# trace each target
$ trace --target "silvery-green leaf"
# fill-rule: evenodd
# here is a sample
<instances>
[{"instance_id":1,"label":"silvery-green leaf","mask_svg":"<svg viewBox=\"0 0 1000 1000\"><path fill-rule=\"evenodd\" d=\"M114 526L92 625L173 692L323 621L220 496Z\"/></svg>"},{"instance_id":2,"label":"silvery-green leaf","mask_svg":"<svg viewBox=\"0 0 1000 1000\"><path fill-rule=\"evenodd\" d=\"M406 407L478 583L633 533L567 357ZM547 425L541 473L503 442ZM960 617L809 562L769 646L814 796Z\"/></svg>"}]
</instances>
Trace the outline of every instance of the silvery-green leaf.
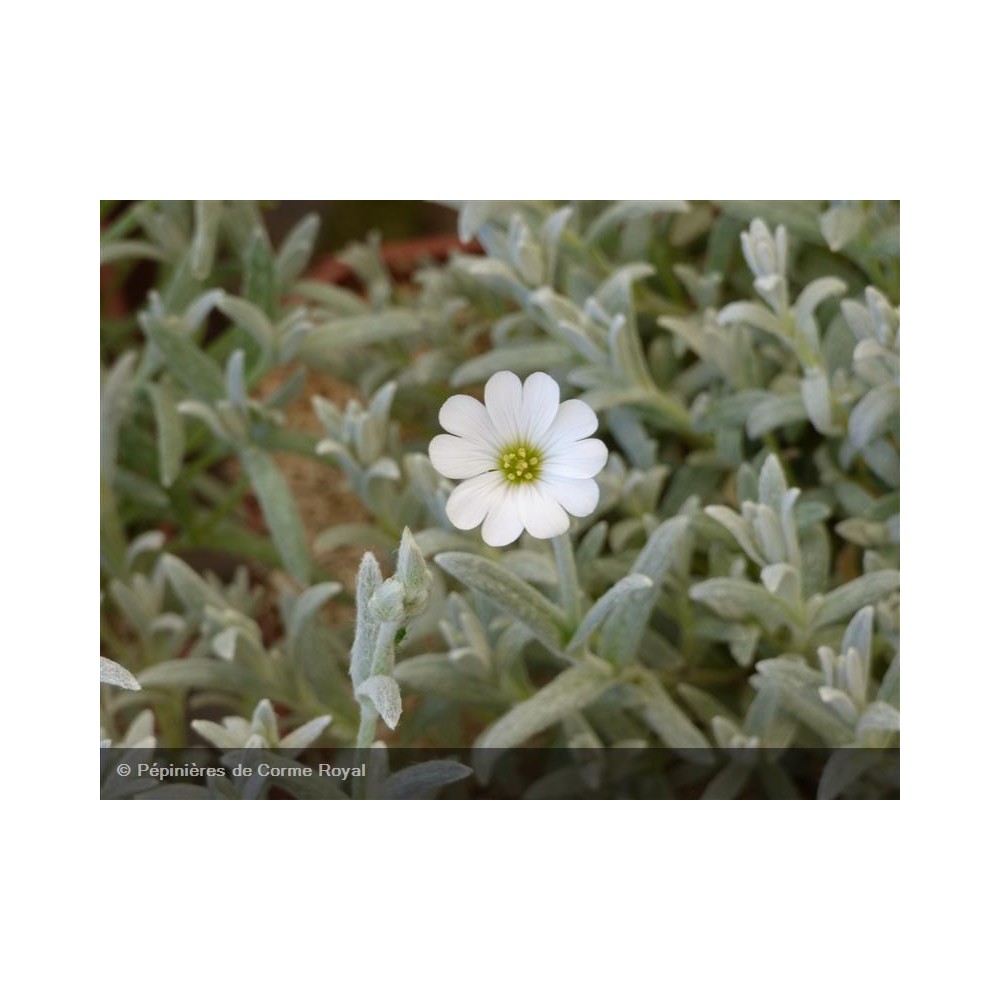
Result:
<instances>
[{"instance_id":1,"label":"silvery-green leaf","mask_svg":"<svg viewBox=\"0 0 1000 1000\"><path fill-rule=\"evenodd\" d=\"M170 372L181 385L205 402L212 402L224 397L223 377L219 368L211 358L193 343L181 332L179 320L157 319L148 312L140 315L140 324L149 339L161 353Z\"/></svg>"},{"instance_id":2,"label":"silvery-green leaf","mask_svg":"<svg viewBox=\"0 0 1000 1000\"><path fill-rule=\"evenodd\" d=\"M863 518L849 518L835 525L836 534L860 547L876 547L887 543L886 527L884 523L873 521Z\"/></svg>"},{"instance_id":3,"label":"silvery-green leaf","mask_svg":"<svg viewBox=\"0 0 1000 1000\"><path fill-rule=\"evenodd\" d=\"M823 434L831 434L834 430L832 411L832 403L828 381L825 373L820 369L814 369L807 373L801 383L802 399L810 420L815 428Z\"/></svg>"},{"instance_id":4,"label":"silvery-green leaf","mask_svg":"<svg viewBox=\"0 0 1000 1000\"><path fill-rule=\"evenodd\" d=\"M525 581L531 583L546 585L553 585L558 583L558 575L553 559L548 555L537 552L515 549L501 554L500 559L503 566Z\"/></svg>"},{"instance_id":5,"label":"silvery-green leaf","mask_svg":"<svg viewBox=\"0 0 1000 1000\"><path fill-rule=\"evenodd\" d=\"M167 661L148 668L141 673L141 682L144 687L178 687L185 688L192 687L210 690L232 691L248 697L262 696L261 683L248 669L240 664L210 659L194 657Z\"/></svg>"},{"instance_id":6,"label":"silvery-green leaf","mask_svg":"<svg viewBox=\"0 0 1000 1000\"><path fill-rule=\"evenodd\" d=\"M724 618L757 621L769 633L784 625L789 625L788 613L782 603L762 586L745 580L718 578L696 583L690 590L690 598L706 604Z\"/></svg>"},{"instance_id":7,"label":"silvery-green leaf","mask_svg":"<svg viewBox=\"0 0 1000 1000\"><path fill-rule=\"evenodd\" d=\"M839 587L825 595L812 624L816 628L848 618L866 605L876 603L900 588L900 573L895 570L881 570L876 572L866 574Z\"/></svg>"},{"instance_id":8,"label":"silvery-green leaf","mask_svg":"<svg viewBox=\"0 0 1000 1000\"><path fill-rule=\"evenodd\" d=\"M194 206L195 228L194 236L191 246L191 267L193 276L201 282L208 277L214 262L217 235L222 208L221 201L195 201Z\"/></svg>"},{"instance_id":9,"label":"silvery-green leaf","mask_svg":"<svg viewBox=\"0 0 1000 1000\"><path fill-rule=\"evenodd\" d=\"M198 735L214 746L220 749L237 749L242 748L244 742L230 729L209 720L192 720L191 727Z\"/></svg>"},{"instance_id":10,"label":"silvery-green leaf","mask_svg":"<svg viewBox=\"0 0 1000 1000\"><path fill-rule=\"evenodd\" d=\"M567 651L573 651L581 647L595 630L599 629L607 616L622 602L628 600L635 591L652 587L653 581L648 577L641 574L631 574L618 582L597 600L585 615L567 647Z\"/></svg>"},{"instance_id":11,"label":"silvery-green leaf","mask_svg":"<svg viewBox=\"0 0 1000 1000\"><path fill-rule=\"evenodd\" d=\"M863 304L852 300L841 301L841 311L849 327L859 342L869 339L876 339L875 325L870 312Z\"/></svg>"},{"instance_id":12,"label":"silvery-green leaf","mask_svg":"<svg viewBox=\"0 0 1000 1000\"><path fill-rule=\"evenodd\" d=\"M699 762L708 763L712 760L710 744L703 734L669 695L655 676L644 669L633 686L640 696L638 711L644 721L667 747L678 750L701 750L702 754L686 755Z\"/></svg>"},{"instance_id":13,"label":"silvery-green leaf","mask_svg":"<svg viewBox=\"0 0 1000 1000\"><path fill-rule=\"evenodd\" d=\"M831 250L838 252L854 240L861 233L865 219L864 211L856 204L834 205L820 217L819 224L822 234Z\"/></svg>"},{"instance_id":14,"label":"silvery-green leaf","mask_svg":"<svg viewBox=\"0 0 1000 1000\"><path fill-rule=\"evenodd\" d=\"M817 792L817 798L824 800L836 798L847 789L877 762L877 755L853 748L836 749L829 758L821 776Z\"/></svg>"},{"instance_id":15,"label":"silvery-green leaf","mask_svg":"<svg viewBox=\"0 0 1000 1000\"><path fill-rule=\"evenodd\" d=\"M776 513L780 513L782 500L788 488L784 473L779 460L774 454L769 454L762 466L759 479L758 492L758 501L768 506Z\"/></svg>"},{"instance_id":16,"label":"silvery-green leaf","mask_svg":"<svg viewBox=\"0 0 1000 1000\"><path fill-rule=\"evenodd\" d=\"M238 640L240 634L238 629L234 627L230 627L224 629L215 635L211 642L211 647L214 653L223 659L232 662L235 658Z\"/></svg>"},{"instance_id":17,"label":"silvery-green leaf","mask_svg":"<svg viewBox=\"0 0 1000 1000\"><path fill-rule=\"evenodd\" d=\"M723 525L733 536L740 546L753 561L762 566L766 563L758 548L745 521L734 511L727 507L719 505L711 505L704 508L705 513Z\"/></svg>"},{"instance_id":18,"label":"silvery-green leaf","mask_svg":"<svg viewBox=\"0 0 1000 1000\"><path fill-rule=\"evenodd\" d=\"M495 562L480 556L458 552L446 552L435 557L435 562L447 572L475 591L487 597L530 629L534 635L551 648L558 650L562 643L562 631L565 626L565 617L561 609L511 572Z\"/></svg>"},{"instance_id":19,"label":"silvery-green leaf","mask_svg":"<svg viewBox=\"0 0 1000 1000\"><path fill-rule=\"evenodd\" d=\"M665 577L677 558L686 548L686 537L690 529L690 519L680 516L664 522L651 535L631 568L632 574L644 576L652 580L652 587L636 590L631 599L611 609L601 629L600 656L618 666L623 666L633 661L649 621L657 595Z\"/></svg>"},{"instance_id":20,"label":"silvery-green leaf","mask_svg":"<svg viewBox=\"0 0 1000 1000\"><path fill-rule=\"evenodd\" d=\"M898 415L900 394L899 387L893 384L886 383L873 388L856 404L849 417L848 426L851 442L859 449L870 443L877 437L891 428L892 420Z\"/></svg>"},{"instance_id":21,"label":"silvery-green leaf","mask_svg":"<svg viewBox=\"0 0 1000 1000\"><path fill-rule=\"evenodd\" d=\"M687 211L689 206L686 201L664 201L619 201L606 208L589 226L584 237L587 243L594 243L615 228L633 219L645 217L657 213L675 213Z\"/></svg>"},{"instance_id":22,"label":"silvery-green leaf","mask_svg":"<svg viewBox=\"0 0 1000 1000\"><path fill-rule=\"evenodd\" d=\"M243 350L237 350L230 355L226 367L226 382L228 397L231 403L241 410L245 410L247 405L247 394L244 370L245 356Z\"/></svg>"},{"instance_id":23,"label":"silvery-green leaf","mask_svg":"<svg viewBox=\"0 0 1000 1000\"><path fill-rule=\"evenodd\" d=\"M103 385L101 395L100 430L100 474L109 482L112 478L116 467L119 427L127 412L132 399L133 389L133 378L136 360L136 355L132 350L121 355L108 373Z\"/></svg>"},{"instance_id":24,"label":"silvery-green leaf","mask_svg":"<svg viewBox=\"0 0 1000 1000\"><path fill-rule=\"evenodd\" d=\"M140 690L142 686L136 678L127 669L117 662L101 655L101 682L130 690Z\"/></svg>"},{"instance_id":25,"label":"silvery-green leaf","mask_svg":"<svg viewBox=\"0 0 1000 1000\"><path fill-rule=\"evenodd\" d=\"M508 232L508 240L512 259L520 274L529 285L539 285L544 279L544 261L542 251L519 214L515 213L510 220Z\"/></svg>"},{"instance_id":26,"label":"silvery-green leaf","mask_svg":"<svg viewBox=\"0 0 1000 1000\"><path fill-rule=\"evenodd\" d=\"M127 561L131 566L140 554L147 552L155 552L161 550L166 540L166 535L161 531L155 530L144 532L136 537L129 545L126 552Z\"/></svg>"},{"instance_id":27,"label":"silvery-green leaf","mask_svg":"<svg viewBox=\"0 0 1000 1000\"><path fill-rule=\"evenodd\" d=\"M835 277L822 277L807 284L797 298L794 309L796 320L800 327L816 327L813 315L816 309L821 302L828 298L845 294L848 290L845 282Z\"/></svg>"},{"instance_id":28,"label":"silvery-green leaf","mask_svg":"<svg viewBox=\"0 0 1000 1000\"><path fill-rule=\"evenodd\" d=\"M330 284L308 280L296 282L292 290L296 295L300 295L317 303L338 316L356 316L368 314L371 308L367 302L354 292Z\"/></svg>"},{"instance_id":29,"label":"silvery-green leaf","mask_svg":"<svg viewBox=\"0 0 1000 1000\"><path fill-rule=\"evenodd\" d=\"M875 701L867 706L858 721L857 728L859 734L868 730L899 731L900 727L900 715L898 709L885 702Z\"/></svg>"},{"instance_id":30,"label":"silvery-green leaf","mask_svg":"<svg viewBox=\"0 0 1000 1000\"><path fill-rule=\"evenodd\" d=\"M550 215L542 227L542 234L546 265L545 282L550 285L554 283L558 256L559 241L563 230L573 215L573 206L566 206ZM544 370L544 366L540 366L540 370Z\"/></svg>"},{"instance_id":31,"label":"silvery-green leaf","mask_svg":"<svg viewBox=\"0 0 1000 1000\"><path fill-rule=\"evenodd\" d=\"M877 695L877 700L892 705L898 709L900 700L900 658L898 652L894 657L883 679Z\"/></svg>"},{"instance_id":32,"label":"silvery-green leaf","mask_svg":"<svg viewBox=\"0 0 1000 1000\"><path fill-rule=\"evenodd\" d=\"M853 726L857 719L857 709L854 703L846 693L837 689L824 686L818 689L820 698L823 703L835 711L847 725Z\"/></svg>"},{"instance_id":33,"label":"silvery-green leaf","mask_svg":"<svg viewBox=\"0 0 1000 1000\"><path fill-rule=\"evenodd\" d=\"M262 309L253 303L232 295L226 295L218 304L218 309L226 315L231 321L244 330L258 343L267 356L277 346L274 325Z\"/></svg>"},{"instance_id":34,"label":"silvery-green leaf","mask_svg":"<svg viewBox=\"0 0 1000 1000\"><path fill-rule=\"evenodd\" d=\"M284 477L272 458L266 453L255 447L246 447L241 450L240 457L262 508L267 525L285 566L294 578L300 583L307 584L310 573L310 565L305 533L293 498Z\"/></svg>"},{"instance_id":35,"label":"silvery-green leaf","mask_svg":"<svg viewBox=\"0 0 1000 1000\"><path fill-rule=\"evenodd\" d=\"M398 683L392 677L384 675L375 675L367 678L356 687L356 698L366 697L371 701L380 716L391 729L395 729L402 714L402 702Z\"/></svg>"},{"instance_id":36,"label":"silvery-green leaf","mask_svg":"<svg viewBox=\"0 0 1000 1000\"><path fill-rule=\"evenodd\" d=\"M122 260L145 259L158 261L165 260L167 255L161 249L146 241L138 240L120 240L108 243L102 243L100 249L100 261L101 265L114 263Z\"/></svg>"},{"instance_id":37,"label":"silvery-green leaf","mask_svg":"<svg viewBox=\"0 0 1000 1000\"><path fill-rule=\"evenodd\" d=\"M171 486L176 479L181 469L185 447L185 436L183 424L177 408L177 401L169 390L157 383L149 382L144 386L151 400L157 428L157 450L161 485L166 488Z\"/></svg>"},{"instance_id":38,"label":"silvery-green leaf","mask_svg":"<svg viewBox=\"0 0 1000 1000\"><path fill-rule=\"evenodd\" d=\"M480 734L473 745L480 749L501 748L517 746L574 712L580 711L603 694L615 681L609 666L598 662L577 663L562 672L550 683L516 706Z\"/></svg>"},{"instance_id":39,"label":"silvery-green leaf","mask_svg":"<svg viewBox=\"0 0 1000 1000\"><path fill-rule=\"evenodd\" d=\"M387 309L375 314L339 319L318 325L304 338L299 352L300 358L312 364L338 360L344 350L358 348L399 339L418 336L425 331L424 321L417 313L406 309Z\"/></svg>"},{"instance_id":40,"label":"silvery-green leaf","mask_svg":"<svg viewBox=\"0 0 1000 1000\"><path fill-rule=\"evenodd\" d=\"M846 655L850 649L856 650L862 664L867 666L870 662L871 654L871 647L874 613L874 608L869 606L863 608L855 614L849 623L845 631L842 643L842 653Z\"/></svg>"},{"instance_id":41,"label":"silvery-green leaf","mask_svg":"<svg viewBox=\"0 0 1000 1000\"><path fill-rule=\"evenodd\" d=\"M797 569L786 563L776 563L765 567L761 572L761 580L768 591L781 599L791 606L796 608L801 602L801 580Z\"/></svg>"},{"instance_id":42,"label":"silvery-green leaf","mask_svg":"<svg viewBox=\"0 0 1000 1000\"><path fill-rule=\"evenodd\" d=\"M765 683L777 684L783 705L798 719L817 734L830 746L842 746L851 742L854 731L820 700L818 686L810 675L819 676L805 668L789 669L796 665L786 657L757 663L757 671L766 679Z\"/></svg>"},{"instance_id":43,"label":"silvery-green leaf","mask_svg":"<svg viewBox=\"0 0 1000 1000\"><path fill-rule=\"evenodd\" d=\"M466 673L452 657L438 653L428 653L399 662L394 669L393 675L403 687L426 694L435 695L460 704L481 705L494 709L506 707L510 701L499 689L479 678Z\"/></svg>"},{"instance_id":44,"label":"silvery-green leaf","mask_svg":"<svg viewBox=\"0 0 1000 1000\"><path fill-rule=\"evenodd\" d=\"M763 504L746 503L743 509L744 518L750 525L757 543L767 563L784 562L789 558L779 517L770 507Z\"/></svg>"},{"instance_id":45,"label":"silvery-green leaf","mask_svg":"<svg viewBox=\"0 0 1000 1000\"><path fill-rule=\"evenodd\" d=\"M794 395L780 396L771 396L754 407L747 420L747 434L752 438L757 439L775 429L807 420L808 414L800 392Z\"/></svg>"},{"instance_id":46,"label":"silvery-green leaf","mask_svg":"<svg viewBox=\"0 0 1000 1000\"><path fill-rule=\"evenodd\" d=\"M321 735L332 720L332 715L323 715L307 722L288 733L280 740L278 745L282 748L293 749L305 748L313 744Z\"/></svg>"},{"instance_id":47,"label":"silvery-green leaf","mask_svg":"<svg viewBox=\"0 0 1000 1000\"><path fill-rule=\"evenodd\" d=\"M441 760L421 762L405 768L391 775L380 788L379 798L397 800L422 798L446 785L462 780L473 773L472 768L457 761Z\"/></svg>"},{"instance_id":48,"label":"silvery-green leaf","mask_svg":"<svg viewBox=\"0 0 1000 1000\"><path fill-rule=\"evenodd\" d=\"M370 602L377 588L382 582L382 574L378 563L372 552L366 552L362 558L356 580L356 611L355 634L351 652L349 674L356 688L370 674L379 626L369 609Z\"/></svg>"},{"instance_id":49,"label":"silvery-green leaf","mask_svg":"<svg viewBox=\"0 0 1000 1000\"><path fill-rule=\"evenodd\" d=\"M275 271L278 287L286 289L295 282L304 270L310 260L320 226L320 217L315 213L310 213L298 222L286 236L277 254L275 261Z\"/></svg>"},{"instance_id":50,"label":"silvery-green leaf","mask_svg":"<svg viewBox=\"0 0 1000 1000\"><path fill-rule=\"evenodd\" d=\"M288 634L293 646L297 643L303 628L315 615L320 608L331 599L342 591L342 587L340 583L333 581L327 581L312 586L305 590L296 598L289 617L288 626Z\"/></svg>"},{"instance_id":51,"label":"silvery-green leaf","mask_svg":"<svg viewBox=\"0 0 1000 1000\"><path fill-rule=\"evenodd\" d=\"M188 611L202 614L206 607L224 608L225 604L215 591L193 570L179 558L166 552L161 558L159 563L173 589Z\"/></svg>"},{"instance_id":52,"label":"silvery-green leaf","mask_svg":"<svg viewBox=\"0 0 1000 1000\"><path fill-rule=\"evenodd\" d=\"M745 302L734 302L724 307L717 315L717 322L723 326L727 326L734 323L741 322L773 335L783 342L788 343L788 334L780 321L773 313L757 303Z\"/></svg>"}]
</instances>

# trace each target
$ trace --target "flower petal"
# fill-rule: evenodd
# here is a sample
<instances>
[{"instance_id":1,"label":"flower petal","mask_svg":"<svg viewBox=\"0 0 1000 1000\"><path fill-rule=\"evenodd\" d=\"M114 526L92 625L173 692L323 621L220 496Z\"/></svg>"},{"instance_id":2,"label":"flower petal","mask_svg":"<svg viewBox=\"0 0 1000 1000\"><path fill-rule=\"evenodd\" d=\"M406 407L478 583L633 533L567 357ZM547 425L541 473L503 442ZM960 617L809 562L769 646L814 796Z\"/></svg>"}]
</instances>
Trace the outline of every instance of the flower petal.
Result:
<instances>
[{"instance_id":1,"label":"flower petal","mask_svg":"<svg viewBox=\"0 0 1000 1000\"><path fill-rule=\"evenodd\" d=\"M468 479L482 474L496 467L496 455L477 441L445 434L436 436L429 444L428 453L432 465L440 474L453 479Z\"/></svg>"},{"instance_id":2,"label":"flower petal","mask_svg":"<svg viewBox=\"0 0 1000 1000\"><path fill-rule=\"evenodd\" d=\"M599 488L595 479L575 479L546 475L539 488L573 516L582 517L588 516L595 510L599 500Z\"/></svg>"},{"instance_id":3,"label":"flower petal","mask_svg":"<svg viewBox=\"0 0 1000 1000\"><path fill-rule=\"evenodd\" d=\"M557 413L542 442L543 450L556 446L563 442L580 440L592 434L598 428L598 419L592 408L580 400L572 399L559 404Z\"/></svg>"},{"instance_id":4,"label":"flower petal","mask_svg":"<svg viewBox=\"0 0 1000 1000\"><path fill-rule=\"evenodd\" d=\"M443 429L454 435L478 442L492 450L498 449L500 445L484 405L470 396L462 394L450 397L442 406L439 413L439 421Z\"/></svg>"},{"instance_id":5,"label":"flower petal","mask_svg":"<svg viewBox=\"0 0 1000 1000\"><path fill-rule=\"evenodd\" d=\"M532 485L517 487L511 491L516 498L519 516L529 534L538 539L548 539L564 533L569 529L569 518L566 512L552 496Z\"/></svg>"},{"instance_id":6,"label":"flower petal","mask_svg":"<svg viewBox=\"0 0 1000 1000\"><path fill-rule=\"evenodd\" d=\"M512 490L504 484L499 492L491 496L490 508L482 527L482 537L487 544L498 547L507 545L519 538L525 528L519 514L517 501L511 494Z\"/></svg>"},{"instance_id":7,"label":"flower petal","mask_svg":"<svg viewBox=\"0 0 1000 1000\"><path fill-rule=\"evenodd\" d=\"M505 489L505 481L498 472L488 472L461 483L453 490L446 504L446 513L454 526L463 530L470 530L482 523L494 502L494 498L500 499Z\"/></svg>"},{"instance_id":8,"label":"flower petal","mask_svg":"<svg viewBox=\"0 0 1000 1000\"><path fill-rule=\"evenodd\" d=\"M595 438L589 438L581 441L566 442L547 451L544 458L542 473L546 479L553 477L565 477L577 479L591 478L603 469L608 459L608 450L603 442Z\"/></svg>"},{"instance_id":9,"label":"flower petal","mask_svg":"<svg viewBox=\"0 0 1000 1000\"><path fill-rule=\"evenodd\" d=\"M560 391L558 384L551 376L542 372L535 372L526 379L523 386L519 423L520 435L523 440L533 443L539 442L552 424L558 411Z\"/></svg>"},{"instance_id":10,"label":"flower petal","mask_svg":"<svg viewBox=\"0 0 1000 1000\"><path fill-rule=\"evenodd\" d=\"M495 431L495 436L501 444L515 443L520 437L519 425L522 399L522 388L520 379L513 372L503 371L495 374L487 381L484 394L486 410Z\"/></svg>"}]
</instances>

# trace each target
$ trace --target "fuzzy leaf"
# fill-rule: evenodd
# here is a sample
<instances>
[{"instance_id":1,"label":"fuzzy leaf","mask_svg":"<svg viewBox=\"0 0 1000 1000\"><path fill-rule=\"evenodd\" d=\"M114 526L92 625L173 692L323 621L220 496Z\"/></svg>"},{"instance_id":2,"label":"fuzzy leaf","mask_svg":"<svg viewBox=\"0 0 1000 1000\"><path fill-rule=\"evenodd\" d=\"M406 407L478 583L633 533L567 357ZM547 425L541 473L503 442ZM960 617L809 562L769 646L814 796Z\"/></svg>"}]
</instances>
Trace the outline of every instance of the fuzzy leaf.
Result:
<instances>
[{"instance_id":1,"label":"fuzzy leaf","mask_svg":"<svg viewBox=\"0 0 1000 1000\"><path fill-rule=\"evenodd\" d=\"M561 649L566 621L561 609L514 574L497 563L481 556L458 552L446 552L435 557L435 563L470 588L488 598L531 630L534 635L553 650Z\"/></svg>"},{"instance_id":2,"label":"fuzzy leaf","mask_svg":"<svg viewBox=\"0 0 1000 1000\"><path fill-rule=\"evenodd\" d=\"M101 656L101 682L130 690L140 690L142 686L130 671L114 660Z\"/></svg>"},{"instance_id":3,"label":"fuzzy leaf","mask_svg":"<svg viewBox=\"0 0 1000 1000\"><path fill-rule=\"evenodd\" d=\"M379 798L400 800L422 798L446 785L462 780L473 773L472 768L457 761L442 760L423 762L409 766L391 775L380 788Z\"/></svg>"},{"instance_id":4,"label":"fuzzy leaf","mask_svg":"<svg viewBox=\"0 0 1000 1000\"><path fill-rule=\"evenodd\" d=\"M356 687L356 695L358 699L365 697L371 701L378 713L391 729L395 729L402 714L402 703L399 685L393 677L382 675L375 675L367 678Z\"/></svg>"},{"instance_id":5,"label":"fuzzy leaf","mask_svg":"<svg viewBox=\"0 0 1000 1000\"><path fill-rule=\"evenodd\" d=\"M310 574L310 565L305 533L294 500L284 477L271 457L266 453L254 447L247 447L241 451L240 456L262 508L268 527L286 568L299 583L307 584Z\"/></svg>"},{"instance_id":6,"label":"fuzzy leaf","mask_svg":"<svg viewBox=\"0 0 1000 1000\"><path fill-rule=\"evenodd\" d=\"M868 573L830 592L823 597L812 623L814 629L849 617L866 605L873 604L893 593L900 585L900 573L896 570L880 570L875 572Z\"/></svg>"},{"instance_id":7,"label":"fuzzy leaf","mask_svg":"<svg viewBox=\"0 0 1000 1000\"><path fill-rule=\"evenodd\" d=\"M651 588L654 581L642 574L632 574L619 581L610 589L591 607L582 620L567 647L567 651L572 651L581 647L594 631L598 629L611 612L629 598L635 591Z\"/></svg>"},{"instance_id":8,"label":"fuzzy leaf","mask_svg":"<svg viewBox=\"0 0 1000 1000\"><path fill-rule=\"evenodd\" d=\"M604 664L588 662L571 666L525 701L517 705L478 736L474 745L477 749L504 748L517 746L571 714L582 710L599 697L615 683L610 668Z\"/></svg>"}]
</instances>

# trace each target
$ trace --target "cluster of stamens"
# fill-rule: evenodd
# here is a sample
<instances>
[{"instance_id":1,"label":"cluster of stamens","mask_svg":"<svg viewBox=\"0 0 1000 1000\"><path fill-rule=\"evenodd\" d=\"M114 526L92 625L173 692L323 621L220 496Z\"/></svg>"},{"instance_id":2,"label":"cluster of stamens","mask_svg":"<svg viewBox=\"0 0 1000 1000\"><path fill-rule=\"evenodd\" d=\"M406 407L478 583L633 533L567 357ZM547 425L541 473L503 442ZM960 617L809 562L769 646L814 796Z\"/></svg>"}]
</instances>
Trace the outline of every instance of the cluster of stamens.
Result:
<instances>
[{"instance_id":1,"label":"cluster of stamens","mask_svg":"<svg viewBox=\"0 0 1000 1000\"><path fill-rule=\"evenodd\" d=\"M515 484L531 482L539 475L541 457L537 450L531 447L519 446L505 449L500 455L499 462L499 469L508 481Z\"/></svg>"}]
</instances>

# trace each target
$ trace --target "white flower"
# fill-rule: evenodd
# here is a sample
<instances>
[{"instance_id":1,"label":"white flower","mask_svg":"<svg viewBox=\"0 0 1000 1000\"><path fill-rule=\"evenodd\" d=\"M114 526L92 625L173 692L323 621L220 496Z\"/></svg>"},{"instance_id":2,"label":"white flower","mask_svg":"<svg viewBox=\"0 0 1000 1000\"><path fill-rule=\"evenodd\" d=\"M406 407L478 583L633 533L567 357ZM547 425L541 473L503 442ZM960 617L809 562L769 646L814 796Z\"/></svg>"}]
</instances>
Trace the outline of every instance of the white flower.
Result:
<instances>
[{"instance_id":1,"label":"white flower","mask_svg":"<svg viewBox=\"0 0 1000 1000\"><path fill-rule=\"evenodd\" d=\"M588 437L599 425L594 411L580 400L559 401L559 385L549 375L536 371L524 383L509 370L493 374L485 386L485 405L467 395L452 396L442 406L438 419L447 434L437 435L429 444L429 458L435 469L448 478L465 480L454 489L445 507L449 518L458 529L469 530L482 524L482 540L495 547L513 543L524 531L539 539L557 536L569 530L569 514L585 517L595 510L600 494L594 478L607 462L608 450L602 441Z\"/></svg>"}]
</instances>

